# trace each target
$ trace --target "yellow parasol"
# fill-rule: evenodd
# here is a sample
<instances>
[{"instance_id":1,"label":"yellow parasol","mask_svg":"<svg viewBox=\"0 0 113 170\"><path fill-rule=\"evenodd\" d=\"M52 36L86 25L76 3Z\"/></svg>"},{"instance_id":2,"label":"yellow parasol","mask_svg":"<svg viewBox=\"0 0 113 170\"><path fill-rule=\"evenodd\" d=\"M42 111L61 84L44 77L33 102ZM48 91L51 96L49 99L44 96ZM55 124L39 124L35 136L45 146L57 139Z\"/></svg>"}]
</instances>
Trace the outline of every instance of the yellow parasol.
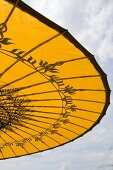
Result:
<instances>
[{"instance_id":1,"label":"yellow parasol","mask_svg":"<svg viewBox=\"0 0 113 170\"><path fill-rule=\"evenodd\" d=\"M35 11L20 0L1 0L0 3L0 77L0 158L2 159L11 158L43 151L57 147L74 140L82 136L89 131L96 125L98 124L105 113L110 101L110 89L108 84L106 75L97 63L93 55L86 50L67 30L59 26L37 12Z\"/></svg>"}]
</instances>

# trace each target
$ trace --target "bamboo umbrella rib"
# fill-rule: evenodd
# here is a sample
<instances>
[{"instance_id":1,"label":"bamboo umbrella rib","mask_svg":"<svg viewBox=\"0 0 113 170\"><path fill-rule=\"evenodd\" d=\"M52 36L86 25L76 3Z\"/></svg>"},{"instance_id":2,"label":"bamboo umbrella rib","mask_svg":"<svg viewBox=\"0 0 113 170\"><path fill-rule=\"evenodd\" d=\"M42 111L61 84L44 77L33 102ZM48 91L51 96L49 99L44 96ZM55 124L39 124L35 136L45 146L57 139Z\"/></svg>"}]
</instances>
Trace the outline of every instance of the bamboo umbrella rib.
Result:
<instances>
[{"instance_id":1,"label":"bamboo umbrella rib","mask_svg":"<svg viewBox=\"0 0 113 170\"><path fill-rule=\"evenodd\" d=\"M7 146L11 149L15 156L17 156L13 148L9 145ZM4 137L0 136L1 139L6 143L8 142L2 138Z\"/></svg>"},{"instance_id":2,"label":"bamboo umbrella rib","mask_svg":"<svg viewBox=\"0 0 113 170\"><path fill-rule=\"evenodd\" d=\"M37 116L35 117L47 119L52 119L57 121L58 119L46 117L41 116ZM36 120L32 118L30 116L25 118L26 119L39 122L39 120ZM71 122L68 123L70 123L83 128L88 129L84 127L77 124L75 124ZM88 121L93 122L95 121L88 120ZM77 117L81 119L83 118ZM82 120L86 120L88 119L84 119ZM74 117L73 115L72 117ZM44 123L45 123L45 122L44 121Z\"/></svg>"},{"instance_id":3,"label":"bamboo umbrella rib","mask_svg":"<svg viewBox=\"0 0 113 170\"><path fill-rule=\"evenodd\" d=\"M59 33L55 35L41 43L32 48L28 51L25 53L23 53L25 54L21 57L24 58L32 52L39 48L40 47L51 41L61 35L65 33L66 31L67 33L67 30L62 33ZM0 74L1 77L14 66L20 61L22 60L18 59L16 61L9 66L1 73Z\"/></svg>"},{"instance_id":4,"label":"bamboo umbrella rib","mask_svg":"<svg viewBox=\"0 0 113 170\"><path fill-rule=\"evenodd\" d=\"M13 99L24 97L26 97L34 95L39 95L37 96L45 94L46 92L46 94L49 93L54 93L63 92L63 90L52 90L54 91L48 91L36 93L38 92L35 93L27 94L20 95L14 96L13 95ZM103 92L106 90L100 89L76 89L76 91L94 91L95 92L96 91ZM77 99L71 99L73 100L77 100L86 101L100 103L106 103L101 101L87 100L83 99L79 99L75 98ZM7 92L6 94L1 94L0 97L4 96L8 96ZM1 101L4 100L8 100L6 98L2 99L2 98L0 99ZM55 100L59 100L61 99L57 99Z\"/></svg>"},{"instance_id":5,"label":"bamboo umbrella rib","mask_svg":"<svg viewBox=\"0 0 113 170\"><path fill-rule=\"evenodd\" d=\"M41 126L36 125L23 121L22 120L23 123L28 124L32 126L38 127L43 129L47 130L47 129ZM62 135L65 139L66 137ZM61 135L60 132L59 135ZM63 128L62 126L61 128ZM51 125L52 125L52 124L51 123ZM68 129L67 128L67 130L68 130ZM70 130L69 129L69 131L70 131ZM73 133L74 133L74 132L73 131Z\"/></svg>"},{"instance_id":6,"label":"bamboo umbrella rib","mask_svg":"<svg viewBox=\"0 0 113 170\"><path fill-rule=\"evenodd\" d=\"M69 117L71 117L78 118L82 120L86 120L90 122L94 122L96 121L84 118L77 116L71 115L70 113ZM49 117L45 116L41 116L29 114L25 114L25 116L34 117L43 118L47 119L46 118L48 119ZM53 114L62 115L63 117L63 114L57 113L51 112L53 113L49 112L51 113L48 112L48 114ZM37 112L38 112L38 111L37 110ZM40 113L40 112L39 111L39 113ZM50 119L51 119L52 118L50 118Z\"/></svg>"},{"instance_id":7,"label":"bamboo umbrella rib","mask_svg":"<svg viewBox=\"0 0 113 170\"><path fill-rule=\"evenodd\" d=\"M5 158L1 149L0 148L0 152L1 154L3 159L5 159Z\"/></svg>"},{"instance_id":8,"label":"bamboo umbrella rib","mask_svg":"<svg viewBox=\"0 0 113 170\"><path fill-rule=\"evenodd\" d=\"M45 108L43 107L47 108L45 107L50 108L63 108L59 106L53 106L45 105L41 106L39 105L35 106L31 106L27 105L27 107L32 107L30 108L37 107L41 107ZM102 113L90 110L78 108L76 106L76 110L79 110L89 112L100 114ZM67 107L62 107L65 108Z\"/></svg>"},{"instance_id":9,"label":"bamboo umbrella rib","mask_svg":"<svg viewBox=\"0 0 113 170\"><path fill-rule=\"evenodd\" d=\"M16 140L6 132L3 130L1 130L2 132L6 134L6 135L12 139L17 143L19 142ZM25 148L24 146L21 146L26 153L29 154L29 153ZM14 130L13 133L15 133Z\"/></svg>"},{"instance_id":10,"label":"bamboo umbrella rib","mask_svg":"<svg viewBox=\"0 0 113 170\"><path fill-rule=\"evenodd\" d=\"M12 127L16 128L25 133L29 134L31 136L33 135L17 127L13 126ZM46 136L56 142L56 143L61 145L61 143L60 143L56 140L46 134ZM41 132L39 131L35 131L39 133Z\"/></svg>"},{"instance_id":11,"label":"bamboo umbrella rib","mask_svg":"<svg viewBox=\"0 0 113 170\"><path fill-rule=\"evenodd\" d=\"M28 141L36 150L41 151L29 141ZM23 136L14 131L14 133L15 133L22 138L25 139Z\"/></svg>"},{"instance_id":12,"label":"bamboo umbrella rib","mask_svg":"<svg viewBox=\"0 0 113 170\"><path fill-rule=\"evenodd\" d=\"M25 75L22 77L14 80L2 86L1 85L1 89L10 85L24 79L36 73L41 71L42 70L44 69L42 68L38 70L37 69L34 71ZM65 63L74 61L88 58L86 57L80 57L82 58L73 59L65 61L59 61ZM2 53L3 53L3 52L2 51ZM9 54L9 56L10 56L10 55ZM2 73L1 72L1 74L2 74Z\"/></svg>"},{"instance_id":13,"label":"bamboo umbrella rib","mask_svg":"<svg viewBox=\"0 0 113 170\"><path fill-rule=\"evenodd\" d=\"M30 120L38 122L41 122L46 124L50 124L52 126L54 124L43 121L37 120L30 118L31 119L26 118L25 120L27 119ZM87 130L87 128L83 126L79 125L75 123L69 122L69 124L73 124L74 125L82 128ZM39 127L38 125L30 123L31 122L27 123L29 122L26 123L34 126ZM57 121L59 119L54 119ZM25 121L21 121L24 122L25 122Z\"/></svg>"}]
</instances>

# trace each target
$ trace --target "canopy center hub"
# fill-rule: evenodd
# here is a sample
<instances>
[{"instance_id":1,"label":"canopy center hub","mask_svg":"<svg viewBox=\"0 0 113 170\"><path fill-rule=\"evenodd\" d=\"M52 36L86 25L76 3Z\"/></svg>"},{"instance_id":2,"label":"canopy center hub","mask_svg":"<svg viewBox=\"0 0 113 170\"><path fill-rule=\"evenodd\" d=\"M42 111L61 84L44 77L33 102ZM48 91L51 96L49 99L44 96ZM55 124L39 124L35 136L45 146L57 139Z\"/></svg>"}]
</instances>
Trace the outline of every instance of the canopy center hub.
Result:
<instances>
[{"instance_id":1,"label":"canopy center hub","mask_svg":"<svg viewBox=\"0 0 113 170\"><path fill-rule=\"evenodd\" d=\"M2 89L4 90L0 90L0 130L6 128L4 129L12 130L12 128L18 125L21 125L21 120L25 118L26 108L26 103L27 103L30 101L24 97L25 98L19 97L22 95L19 95L18 89Z\"/></svg>"}]
</instances>

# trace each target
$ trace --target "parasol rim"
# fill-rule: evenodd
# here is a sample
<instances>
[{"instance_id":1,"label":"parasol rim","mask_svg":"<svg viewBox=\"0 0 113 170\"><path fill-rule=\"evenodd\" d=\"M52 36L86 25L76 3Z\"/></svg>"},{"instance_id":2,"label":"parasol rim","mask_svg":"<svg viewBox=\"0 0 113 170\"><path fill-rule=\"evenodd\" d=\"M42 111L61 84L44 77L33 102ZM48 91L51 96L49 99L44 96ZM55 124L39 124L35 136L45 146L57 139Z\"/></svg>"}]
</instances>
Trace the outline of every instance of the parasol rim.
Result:
<instances>
[{"instance_id":1,"label":"parasol rim","mask_svg":"<svg viewBox=\"0 0 113 170\"><path fill-rule=\"evenodd\" d=\"M63 36L69 41L76 47L81 50L94 66L95 68L99 73L104 86L106 90L106 103L100 117L99 118L93 125L93 126L86 131L81 135L72 140L57 146L50 148L53 149L63 145L73 141L78 138L83 136L84 135L88 132L92 130L101 120L106 113L106 111L110 103L110 93L111 91L108 83L107 76L97 62L93 55L78 42L67 30L60 26L55 23L39 13L26 4L22 1L20 0L17 6L18 8L34 17L43 23L59 32L59 33L63 33L62 37ZM17 0L4 0L10 3L15 4ZM21 155L16 157L16 158L18 157L25 156L27 155ZM33 152L35 153L27 154L28 155L29 155L37 153L38 152ZM45 151L43 150L44 151L39 151L38 153ZM51 149L46 149L46 151L49 150ZM13 157L9 157L11 158L15 158ZM5 158L5 159L9 159L9 158Z\"/></svg>"}]
</instances>

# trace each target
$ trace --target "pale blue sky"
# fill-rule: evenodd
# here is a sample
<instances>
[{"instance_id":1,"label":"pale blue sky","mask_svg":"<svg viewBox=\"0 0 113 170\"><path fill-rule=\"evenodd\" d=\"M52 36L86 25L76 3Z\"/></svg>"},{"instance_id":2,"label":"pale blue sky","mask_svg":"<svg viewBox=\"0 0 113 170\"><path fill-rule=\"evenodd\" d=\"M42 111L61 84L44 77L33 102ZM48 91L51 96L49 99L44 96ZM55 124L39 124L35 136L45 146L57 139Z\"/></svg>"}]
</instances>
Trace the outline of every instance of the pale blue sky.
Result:
<instances>
[{"instance_id":1,"label":"pale blue sky","mask_svg":"<svg viewBox=\"0 0 113 170\"><path fill-rule=\"evenodd\" d=\"M108 76L108 80L112 91L113 87L113 0L52 0L23 0L28 4L47 17L68 30L81 44L93 54L94 54L99 64ZM4 170L113 170L113 96L111 96L111 104L108 109L106 115L98 125L90 132L83 137L75 141L58 148L48 151L30 156L27 156L15 159L11 159L3 161L0 161L0 168Z\"/></svg>"}]
</instances>

